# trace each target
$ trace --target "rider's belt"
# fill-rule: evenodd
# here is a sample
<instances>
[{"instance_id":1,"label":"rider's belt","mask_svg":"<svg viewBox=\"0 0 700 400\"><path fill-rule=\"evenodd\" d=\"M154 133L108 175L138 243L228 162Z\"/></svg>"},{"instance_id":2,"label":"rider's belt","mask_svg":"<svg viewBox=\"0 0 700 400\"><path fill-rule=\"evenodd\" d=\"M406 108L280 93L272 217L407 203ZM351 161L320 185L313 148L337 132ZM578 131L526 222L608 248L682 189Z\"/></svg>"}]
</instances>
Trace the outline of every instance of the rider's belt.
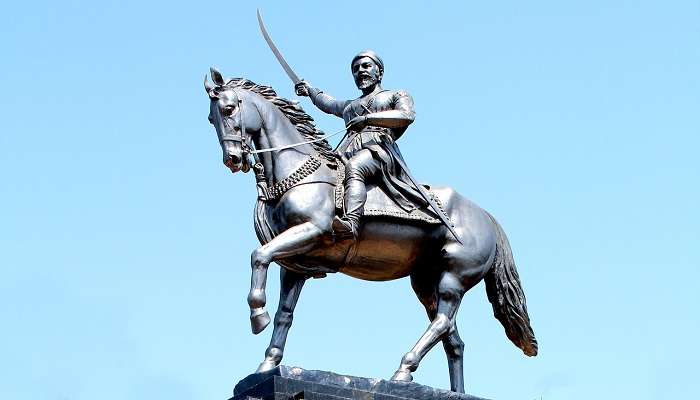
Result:
<instances>
[{"instance_id":1,"label":"rider's belt","mask_svg":"<svg viewBox=\"0 0 700 400\"><path fill-rule=\"evenodd\" d=\"M372 126L368 126L358 132L356 131L351 131L349 134L349 142L352 142L354 140L360 140L360 142L366 141L370 136L366 136L362 140L363 134L379 134L380 137L383 134L394 140L394 136L390 128Z\"/></svg>"},{"instance_id":2,"label":"rider's belt","mask_svg":"<svg viewBox=\"0 0 700 400\"><path fill-rule=\"evenodd\" d=\"M389 128L373 126L369 125L371 126L367 126L360 132L372 132L385 133L389 134L390 132Z\"/></svg>"},{"instance_id":3,"label":"rider's belt","mask_svg":"<svg viewBox=\"0 0 700 400\"><path fill-rule=\"evenodd\" d=\"M384 127L371 126L367 126L360 132L363 133L373 133L384 134L386 135L393 140L394 140L394 136L391 130L391 129Z\"/></svg>"},{"instance_id":4,"label":"rider's belt","mask_svg":"<svg viewBox=\"0 0 700 400\"><path fill-rule=\"evenodd\" d=\"M360 131L348 131L348 137L353 138L364 133L378 133L382 134L383 133L388 135L391 137L393 137L389 128L371 126L367 126Z\"/></svg>"}]
</instances>

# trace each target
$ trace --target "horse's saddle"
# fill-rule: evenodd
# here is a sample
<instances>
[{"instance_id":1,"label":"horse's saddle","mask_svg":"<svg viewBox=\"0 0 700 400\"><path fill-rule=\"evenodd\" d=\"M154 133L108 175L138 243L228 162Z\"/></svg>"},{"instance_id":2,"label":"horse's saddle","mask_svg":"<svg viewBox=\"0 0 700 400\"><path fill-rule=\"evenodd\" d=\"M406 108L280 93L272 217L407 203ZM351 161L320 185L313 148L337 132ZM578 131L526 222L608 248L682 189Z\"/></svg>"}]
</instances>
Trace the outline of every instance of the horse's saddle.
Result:
<instances>
[{"instance_id":1,"label":"horse's saddle","mask_svg":"<svg viewBox=\"0 0 700 400\"><path fill-rule=\"evenodd\" d=\"M404 220L419 221L429 224L441 224L441 222L432 210L423 208L418 208L408 212L397 205L385 192L380 185L367 184L367 201L365 205L364 212L364 217L390 217ZM344 206L344 191L345 167L342 162L337 161L337 179L335 189L335 204L338 215L342 215ZM439 211L445 213L439 199L430 189L427 185L424 185L429 194L442 210Z\"/></svg>"}]
</instances>

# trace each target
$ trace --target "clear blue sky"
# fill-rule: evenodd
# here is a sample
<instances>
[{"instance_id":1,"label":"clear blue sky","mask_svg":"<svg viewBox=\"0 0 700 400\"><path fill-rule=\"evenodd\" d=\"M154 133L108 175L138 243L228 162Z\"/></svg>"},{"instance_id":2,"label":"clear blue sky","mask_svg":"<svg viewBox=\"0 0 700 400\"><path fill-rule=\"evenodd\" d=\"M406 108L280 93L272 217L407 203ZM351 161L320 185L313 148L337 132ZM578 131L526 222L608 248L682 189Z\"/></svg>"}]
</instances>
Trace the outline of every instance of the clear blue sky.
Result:
<instances>
[{"instance_id":1,"label":"clear blue sky","mask_svg":"<svg viewBox=\"0 0 700 400\"><path fill-rule=\"evenodd\" d=\"M249 253L257 244L252 228L253 177L231 174L222 166L220 149L207 119L208 101L200 81L211 64L228 76L242 76L274 86L282 96L293 97L292 87L259 34L254 9L261 6L272 36L301 76L341 99L357 96L347 65L356 51L372 47L386 61L385 87L407 89L415 99L418 118L399 144L415 175L427 182L451 185L495 215L508 233L526 293L533 326L540 342L540 356L526 359L508 340L493 316L481 284L467 294L457 320L467 347L465 361L468 392L496 399L652 399L697 397L700 278L700 161L700 4L696 1L586 1L405 2L325 3L211 1L199 3L120 1L9 2L0 8L0 316L0 398L17 400L226 399L237 381L253 371L262 358L272 330L253 337L248 322ZM339 275L306 284L287 346L285 364L363 376L389 378L428 323L406 280L370 284ZM437 346L414 376L418 383L449 388L445 356ZM320 114L305 99L303 103L327 133L341 128L341 121ZM270 308L276 307L278 266L271 266L269 292Z\"/></svg>"}]
</instances>

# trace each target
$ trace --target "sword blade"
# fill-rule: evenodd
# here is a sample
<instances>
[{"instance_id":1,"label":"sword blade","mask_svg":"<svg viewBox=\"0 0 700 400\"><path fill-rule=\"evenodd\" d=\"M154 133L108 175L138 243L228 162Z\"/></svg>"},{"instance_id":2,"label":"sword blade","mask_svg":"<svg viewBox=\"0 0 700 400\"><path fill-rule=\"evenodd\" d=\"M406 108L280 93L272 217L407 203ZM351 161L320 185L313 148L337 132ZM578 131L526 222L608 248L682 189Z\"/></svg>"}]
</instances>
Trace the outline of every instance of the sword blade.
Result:
<instances>
[{"instance_id":1,"label":"sword blade","mask_svg":"<svg viewBox=\"0 0 700 400\"><path fill-rule=\"evenodd\" d=\"M260 29L263 36L265 40L280 64L286 73L295 85L301 81L301 80L292 69L288 64L272 40L267 31L264 25L259 9L257 11L257 17Z\"/></svg>"}]
</instances>

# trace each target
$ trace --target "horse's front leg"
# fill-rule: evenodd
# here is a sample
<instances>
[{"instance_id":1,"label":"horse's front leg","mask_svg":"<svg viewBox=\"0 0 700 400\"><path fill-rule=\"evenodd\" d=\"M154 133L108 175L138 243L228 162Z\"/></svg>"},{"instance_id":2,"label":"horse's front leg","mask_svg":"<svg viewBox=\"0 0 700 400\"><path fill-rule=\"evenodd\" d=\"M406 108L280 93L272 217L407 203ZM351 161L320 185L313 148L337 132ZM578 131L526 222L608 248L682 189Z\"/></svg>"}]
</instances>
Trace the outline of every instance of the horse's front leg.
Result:
<instances>
[{"instance_id":1,"label":"horse's front leg","mask_svg":"<svg viewBox=\"0 0 700 400\"><path fill-rule=\"evenodd\" d=\"M278 309L275 316L274 323L274 328L270 342L265 354L265 358L258 368L256 372L262 372L270 370L279 365L282 359L288 332L291 326L293 318L293 313L304 284L308 276L281 268L280 271L280 297Z\"/></svg>"},{"instance_id":2,"label":"horse's front leg","mask_svg":"<svg viewBox=\"0 0 700 400\"><path fill-rule=\"evenodd\" d=\"M254 334L258 334L267 327L270 321L269 313L265 310L266 299L265 290L268 266L273 261L307 252L313 248L323 235L323 231L311 222L306 222L288 229L277 236L268 243L253 251L251 258L252 273L251 282L251 288L247 299L251 312L251 327Z\"/></svg>"}]
</instances>

